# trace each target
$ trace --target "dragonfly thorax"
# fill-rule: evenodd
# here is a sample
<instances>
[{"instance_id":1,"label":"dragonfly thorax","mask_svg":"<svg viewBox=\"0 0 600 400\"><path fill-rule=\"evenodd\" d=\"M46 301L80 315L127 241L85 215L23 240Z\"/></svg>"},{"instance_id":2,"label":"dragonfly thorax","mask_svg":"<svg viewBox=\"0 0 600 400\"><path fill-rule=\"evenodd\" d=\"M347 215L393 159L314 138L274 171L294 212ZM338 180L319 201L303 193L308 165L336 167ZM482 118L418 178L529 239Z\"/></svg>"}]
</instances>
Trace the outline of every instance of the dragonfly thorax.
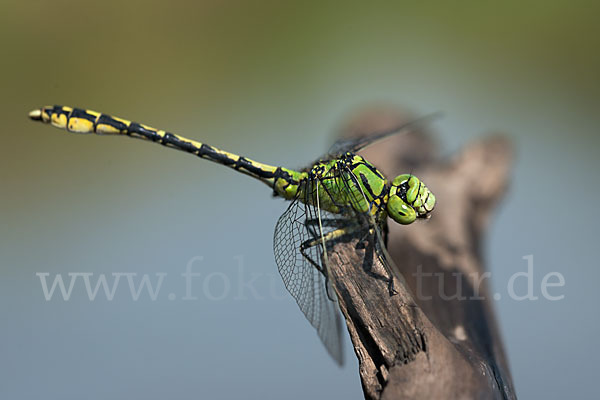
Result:
<instances>
[{"instance_id":1,"label":"dragonfly thorax","mask_svg":"<svg viewBox=\"0 0 600 400\"><path fill-rule=\"evenodd\" d=\"M386 203L389 189L386 179L383 174L361 156L350 153L346 153L334 159L319 162L315 164L305 172L306 185L299 185L299 199L314 206L318 196L319 207L333 213L369 213L377 217L385 216L386 210Z\"/></svg>"},{"instance_id":2,"label":"dragonfly thorax","mask_svg":"<svg viewBox=\"0 0 600 400\"><path fill-rule=\"evenodd\" d=\"M418 218L427 218L435 205L435 197L417 177L411 174L398 175L389 185L383 174L374 166L361 156L351 153L345 153L337 158L320 161L301 172L280 168L275 172L274 189L276 194L290 200L297 198L302 202L336 214L341 214L350 212L373 215L377 221L383 221L388 214L395 222L405 225L412 223Z\"/></svg>"}]
</instances>

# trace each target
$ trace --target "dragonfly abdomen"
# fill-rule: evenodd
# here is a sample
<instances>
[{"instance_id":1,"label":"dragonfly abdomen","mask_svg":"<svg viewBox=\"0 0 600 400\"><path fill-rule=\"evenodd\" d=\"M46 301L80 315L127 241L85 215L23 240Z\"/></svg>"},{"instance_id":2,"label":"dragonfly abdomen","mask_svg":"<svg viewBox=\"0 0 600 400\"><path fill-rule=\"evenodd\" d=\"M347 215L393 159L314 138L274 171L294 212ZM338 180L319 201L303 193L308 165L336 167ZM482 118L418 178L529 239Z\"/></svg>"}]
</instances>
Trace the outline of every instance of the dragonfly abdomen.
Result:
<instances>
[{"instance_id":1,"label":"dragonfly abdomen","mask_svg":"<svg viewBox=\"0 0 600 400\"><path fill-rule=\"evenodd\" d=\"M236 154L224 151L210 145L196 141L162 130L158 130L149 126L89 110L62 106L47 106L38 110L34 110L29 115L31 119L51 124L56 127L70 132L106 135L123 135L155 142L165 146L190 153L202 158L227 166L247 175L254 177L273 187L276 179L280 176L292 181L291 171L257 162Z\"/></svg>"}]
</instances>

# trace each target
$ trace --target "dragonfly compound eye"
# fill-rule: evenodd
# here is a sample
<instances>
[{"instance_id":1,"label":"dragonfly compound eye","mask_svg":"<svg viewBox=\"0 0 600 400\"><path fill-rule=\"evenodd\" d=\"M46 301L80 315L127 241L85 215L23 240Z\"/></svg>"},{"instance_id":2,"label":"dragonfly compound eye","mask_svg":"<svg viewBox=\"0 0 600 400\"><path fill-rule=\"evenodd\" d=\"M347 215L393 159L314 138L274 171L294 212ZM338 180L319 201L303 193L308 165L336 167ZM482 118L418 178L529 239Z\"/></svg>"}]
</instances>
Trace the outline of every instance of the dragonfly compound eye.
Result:
<instances>
[{"instance_id":1,"label":"dragonfly compound eye","mask_svg":"<svg viewBox=\"0 0 600 400\"><path fill-rule=\"evenodd\" d=\"M423 183L418 178L413 175L407 174L403 174L394 179L391 186L387 206L388 213L392 219L401 224L409 224L415 221L416 218L426 218L433 209L435 205L435 197Z\"/></svg>"}]
</instances>

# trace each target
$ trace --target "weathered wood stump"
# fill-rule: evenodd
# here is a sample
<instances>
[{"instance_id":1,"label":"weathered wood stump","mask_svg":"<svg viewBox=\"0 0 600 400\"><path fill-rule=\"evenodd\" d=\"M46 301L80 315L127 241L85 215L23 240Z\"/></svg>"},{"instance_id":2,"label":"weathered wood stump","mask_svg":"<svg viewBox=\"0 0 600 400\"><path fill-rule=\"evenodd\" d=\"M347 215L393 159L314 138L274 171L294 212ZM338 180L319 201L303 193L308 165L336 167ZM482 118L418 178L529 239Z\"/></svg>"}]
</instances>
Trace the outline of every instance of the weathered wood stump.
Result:
<instances>
[{"instance_id":1,"label":"weathered wood stump","mask_svg":"<svg viewBox=\"0 0 600 400\"><path fill-rule=\"evenodd\" d=\"M371 264L372 271L366 270L363 250L356 240L338 245L333 261L332 282L340 300L340 305L357 355L364 394L367 399L516 399L492 307L481 250L484 233L495 205L505 192L512 152L509 143L501 137L492 137L470 145L450 161L441 159L434 141L423 131L391 138L365 149L362 154L384 172L389 179L401 173L411 172L421 178L436 195L437 204L431 219L403 227L390 221L388 250L405 282L396 282L397 295L390 296L386 279L373 279L373 272L385 274L376 257ZM355 120L343 133L349 137L387 129L405 120L397 112L369 112Z\"/></svg>"}]
</instances>

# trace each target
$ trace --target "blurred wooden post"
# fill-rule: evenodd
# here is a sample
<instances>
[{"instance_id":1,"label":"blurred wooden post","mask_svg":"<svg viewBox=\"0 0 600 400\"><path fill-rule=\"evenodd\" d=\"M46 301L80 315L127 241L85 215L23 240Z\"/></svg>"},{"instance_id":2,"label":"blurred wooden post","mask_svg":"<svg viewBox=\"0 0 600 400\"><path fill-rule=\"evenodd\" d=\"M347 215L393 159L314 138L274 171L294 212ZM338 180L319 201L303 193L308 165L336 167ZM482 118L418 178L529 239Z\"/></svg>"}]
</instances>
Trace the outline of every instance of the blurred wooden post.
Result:
<instances>
[{"instance_id":1,"label":"blurred wooden post","mask_svg":"<svg viewBox=\"0 0 600 400\"><path fill-rule=\"evenodd\" d=\"M504 138L494 137L470 145L452 160L440 160L434 141L422 131L392 138L364 150L362 154L384 172L389 180L401 173L413 173L422 179L436 195L437 205L430 220L403 226L391 222L388 249L407 284L396 283L397 295L389 296L385 280L372 278L379 267L374 259L373 271L365 271L364 250L357 250L356 241L337 245L332 281L340 299L340 307L345 317L357 357L365 398L373 399L516 399L493 310L481 249L484 233L495 205L505 192L511 157L511 147ZM350 125L343 135L350 137L384 129L398 124L402 119L397 112L379 112L365 114Z\"/></svg>"}]
</instances>

